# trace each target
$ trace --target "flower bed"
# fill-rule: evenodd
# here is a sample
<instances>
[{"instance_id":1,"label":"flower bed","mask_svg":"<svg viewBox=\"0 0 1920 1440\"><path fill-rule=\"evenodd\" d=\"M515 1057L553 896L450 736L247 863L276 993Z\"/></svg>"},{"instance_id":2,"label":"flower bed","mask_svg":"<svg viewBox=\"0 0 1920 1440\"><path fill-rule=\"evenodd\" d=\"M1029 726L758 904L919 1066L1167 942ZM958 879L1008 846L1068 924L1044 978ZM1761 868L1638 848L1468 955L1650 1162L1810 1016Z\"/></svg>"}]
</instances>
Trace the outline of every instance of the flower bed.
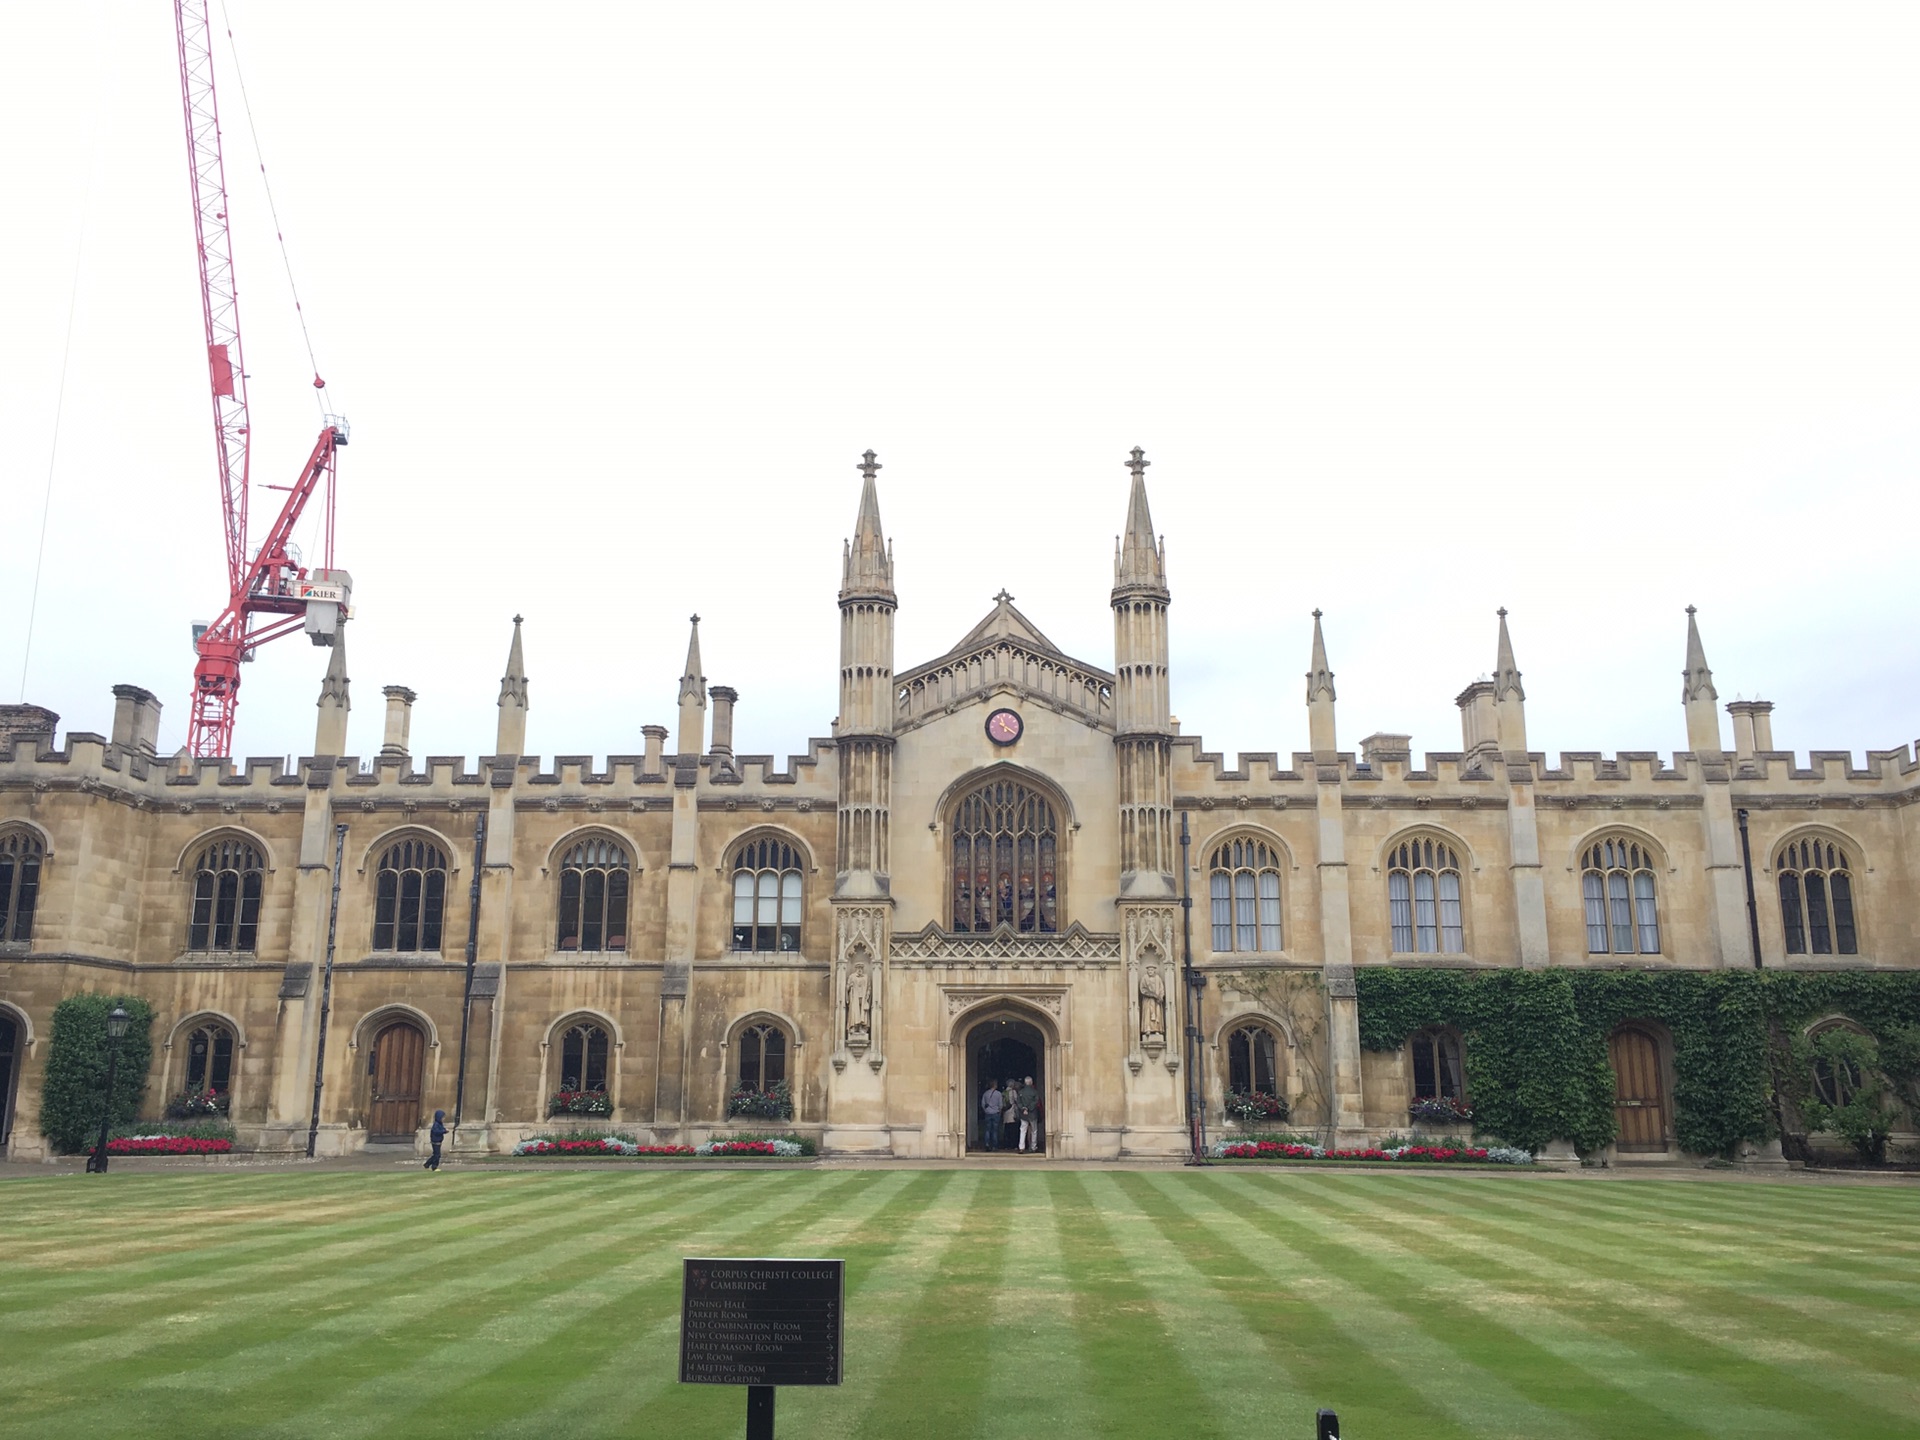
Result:
<instances>
[{"instance_id":1,"label":"flower bed","mask_svg":"<svg viewBox=\"0 0 1920 1440\"><path fill-rule=\"evenodd\" d=\"M802 1156L806 1151L799 1142L782 1138L770 1139L724 1139L705 1142L697 1148L696 1153L702 1156L760 1156L789 1158Z\"/></svg>"},{"instance_id":2,"label":"flower bed","mask_svg":"<svg viewBox=\"0 0 1920 1440\"><path fill-rule=\"evenodd\" d=\"M1226 1094L1223 1107L1227 1116L1245 1125L1256 1124L1265 1121L1284 1121L1289 1118L1290 1103L1283 1097L1258 1091L1248 1092L1230 1091Z\"/></svg>"},{"instance_id":3,"label":"flower bed","mask_svg":"<svg viewBox=\"0 0 1920 1440\"><path fill-rule=\"evenodd\" d=\"M1293 1161L1316 1161L1342 1163L1417 1163L1434 1164L1467 1163L1525 1165L1534 1164L1531 1152L1513 1147L1462 1147L1416 1144L1395 1146L1334 1149L1316 1145L1267 1141L1221 1143L1214 1146L1215 1157L1230 1160Z\"/></svg>"},{"instance_id":4,"label":"flower bed","mask_svg":"<svg viewBox=\"0 0 1920 1440\"><path fill-rule=\"evenodd\" d=\"M603 1090L562 1090L549 1097L548 1116L572 1114L583 1115L612 1115L611 1096Z\"/></svg>"},{"instance_id":5,"label":"flower bed","mask_svg":"<svg viewBox=\"0 0 1920 1440\"><path fill-rule=\"evenodd\" d=\"M792 1093L790 1082L782 1081L762 1091L749 1086L741 1086L730 1093L727 1113L729 1117L743 1117L774 1120L792 1120L794 1113Z\"/></svg>"},{"instance_id":6,"label":"flower bed","mask_svg":"<svg viewBox=\"0 0 1920 1440\"><path fill-rule=\"evenodd\" d=\"M205 1138L183 1135L151 1134L120 1137L109 1140L107 1151L109 1155L202 1155L231 1153L233 1146L230 1140L223 1138Z\"/></svg>"},{"instance_id":7,"label":"flower bed","mask_svg":"<svg viewBox=\"0 0 1920 1440\"><path fill-rule=\"evenodd\" d=\"M643 1145L618 1137L609 1136L596 1139L555 1139L537 1138L519 1142L512 1152L515 1156L539 1157L648 1156L691 1156L694 1152L692 1147L673 1145Z\"/></svg>"}]
</instances>

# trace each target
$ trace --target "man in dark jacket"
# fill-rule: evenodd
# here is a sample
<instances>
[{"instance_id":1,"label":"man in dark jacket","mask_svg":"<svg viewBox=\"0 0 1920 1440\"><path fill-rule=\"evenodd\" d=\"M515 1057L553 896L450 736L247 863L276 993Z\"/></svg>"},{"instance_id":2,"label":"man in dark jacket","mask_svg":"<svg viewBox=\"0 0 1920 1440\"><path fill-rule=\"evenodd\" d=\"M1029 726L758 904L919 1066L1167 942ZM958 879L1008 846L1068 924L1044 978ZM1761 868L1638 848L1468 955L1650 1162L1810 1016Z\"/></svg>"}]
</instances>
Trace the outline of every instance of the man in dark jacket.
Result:
<instances>
[{"instance_id":1,"label":"man in dark jacket","mask_svg":"<svg viewBox=\"0 0 1920 1440\"><path fill-rule=\"evenodd\" d=\"M445 1110L436 1110L430 1130L431 1155L423 1164L423 1168L436 1172L440 1167L442 1155L442 1147L449 1128L445 1124Z\"/></svg>"}]
</instances>

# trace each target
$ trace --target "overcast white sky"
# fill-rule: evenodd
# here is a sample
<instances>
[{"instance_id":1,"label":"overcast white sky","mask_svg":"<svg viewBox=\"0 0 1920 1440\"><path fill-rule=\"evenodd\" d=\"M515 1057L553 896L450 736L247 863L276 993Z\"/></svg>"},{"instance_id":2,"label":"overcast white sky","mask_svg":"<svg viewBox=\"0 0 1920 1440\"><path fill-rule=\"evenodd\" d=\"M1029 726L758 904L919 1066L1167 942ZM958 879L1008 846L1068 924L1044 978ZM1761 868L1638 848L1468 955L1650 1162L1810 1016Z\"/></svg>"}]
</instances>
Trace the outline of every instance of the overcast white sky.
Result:
<instances>
[{"instance_id":1,"label":"overcast white sky","mask_svg":"<svg viewBox=\"0 0 1920 1440\"><path fill-rule=\"evenodd\" d=\"M1911 6L719 6L413 4L226 0L321 366L354 430L342 467L338 561L355 575L353 749L378 748L383 684L415 687L414 753L487 753L512 614L525 612L536 752L634 752L642 723L670 723L690 611L700 611L708 678L739 688L738 748L789 754L835 715L838 560L855 515L858 452L875 448L900 589L899 669L948 649L1002 588L1069 653L1111 665L1110 563L1132 445L1148 449L1154 518L1170 544L1174 710L1216 750L1304 749L1309 610L1324 608L1345 747L1374 730L1412 731L1416 750L1460 748L1455 693L1493 664L1495 606L1509 606L1535 749L1682 748L1683 606L1696 603L1721 696L1765 694L1783 748L1890 748L1920 733L1913 482L1920 463L1919 11ZM25 693L79 729L108 729L113 682L145 684L166 701L164 747L183 742L191 624L224 603L218 509L170 5L68 2L10 13L0 265L0 699L18 699L43 489L53 468L44 575ZM290 481L318 426L307 369L224 42L218 59L260 482ZM249 755L307 751L324 653L292 638L247 667L236 748ZM74 318L57 452L53 437L70 302ZM256 492L256 534L280 496Z\"/></svg>"}]
</instances>

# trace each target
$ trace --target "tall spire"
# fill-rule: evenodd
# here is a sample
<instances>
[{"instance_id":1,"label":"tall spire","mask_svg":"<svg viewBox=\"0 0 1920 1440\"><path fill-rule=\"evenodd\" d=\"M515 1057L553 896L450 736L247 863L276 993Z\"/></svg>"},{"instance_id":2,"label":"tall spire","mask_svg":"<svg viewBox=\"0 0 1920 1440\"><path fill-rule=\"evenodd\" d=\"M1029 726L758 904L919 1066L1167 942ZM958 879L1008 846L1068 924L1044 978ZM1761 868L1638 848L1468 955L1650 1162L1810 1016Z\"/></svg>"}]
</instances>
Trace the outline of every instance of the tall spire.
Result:
<instances>
[{"instance_id":1,"label":"tall spire","mask_svg":"<svg viewBox=\"0 0 1920 1440\"><path fill-rule=\"evenodd\" d=\"M319 695L315 747L315 756L339 756L345 750L348 716L350 709L350 686L345 653L345 636L349 626L342 624L337 629Z\"/></svg>"},{"instance_id":2,"label":"tall spire","mask_svg":"<svg viewBox=\"0 0 1920 1440\"><path fill-rule=\"evenodd\" d=\"M1337 750L1334 676L1329 665L1321 621L1323 612L1317 608L1312 613L1314 622L1309 673L1306 677L1310 727L1310 747L1319 763L1332 763Z\"/></svg>"},{"instance_id":3,"label":"tall spire","mask_svg":"<svg viewBox=\"0 0 1920 1440\"><path fill-rule=\"evenodd\" d=\"M1501 750L1511 756L1524 756L1527 752L1524 704L1525 694L1516 662L1507 622L1507 610L1502 606L1497 612L1499 620L1496 663L1493 681L1497 731Z\"/></svg>"},{"instance_id":4,"label":"tall spire","mask_svg":"<svg viewBox=\"0 0 1920 1440\"><path fill-rule=\"evenodd\" d=\"M1717 705L1717 696L1696 621L1696 608L1690 605L1685 608L1688 618L1686 667L1683 673L1683 702L1686 712L1689 746L1695 753L1717 755L1723 754Z\"/></svg>"},{"instance_id":5,"label":"tall spire","mask_svg":"<svg viewBox=\"0 0 1920 1440\"><path fill-rule=\"evenodd\" d=\"M865 451L858 468L863 476L862 493L853 537L844 550L842 598L862 594L893 598L893 562L882 528L877 497L876 475L881 468L874 450Z\"/></svg>"},{"instance_id":6,"label":"tall spire","mask_svg":"<svg viewBox=\"0 0 1920 1440\"><path fill-rule=\"evenodd\" d=\"M1141 591L1167 598L1164 544L1156 540L1144 479L1144 471L1150 464L1142 448L1134 447L1126 464L1132 476L1125 532L1116 542L1114 593Z\"/></svg>"},{"instance_id":7,"label":"tall spire","mask_svg":"<svg viewBox=\"0 0 1920 1440\"><path fill-rule=\"evenodd\" d=\"M679 687L679 731L677 739L677 751L684 765L689 757L696 757L702 754L705 734L706 682L702 667L698 626L700 617L696 613L690 617L690 636L685 669Z\"/></svg>"},{"instance_id":8,"label":"tall spire","mask_svg":"<svg viewBox=\"0 0 1920 1440\"><path fill-rule=\"evenodd\" d=\"M524 618L517 614L513 617L514 628L505 672L501 681L495 755L517 756L525 752L526 716L530 707L528 679L525 669L521 628Z\"/></svg>"}]
</instances>

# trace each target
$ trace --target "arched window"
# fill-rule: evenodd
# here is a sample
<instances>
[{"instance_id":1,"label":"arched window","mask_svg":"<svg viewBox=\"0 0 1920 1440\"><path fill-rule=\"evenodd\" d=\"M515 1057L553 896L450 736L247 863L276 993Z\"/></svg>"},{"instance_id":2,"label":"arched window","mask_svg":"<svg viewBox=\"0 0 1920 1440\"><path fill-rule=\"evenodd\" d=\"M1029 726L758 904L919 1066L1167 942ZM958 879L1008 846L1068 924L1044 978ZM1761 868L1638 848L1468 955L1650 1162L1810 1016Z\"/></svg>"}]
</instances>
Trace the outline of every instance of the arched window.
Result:
<instances>
[{"instance_id":1,"label":"arched window","mask_svg":"<svg viewBox=\"0 0 1920 1440\"><path fill-rule=\"evenodd\" d=\"M1858 954L1850 862L1844 850L1833 842L1817 838L1805 838L1787 844L1776 863L1787 954Z\"/></svg>"},{"instance_id":2,"label":"arched window","mask_svg":"<svg viewBox=\"0 0 1920 1440\"><path fill-rule=\"evenodd\" d=\"M1660 951L1653 858L1644 845L1625 838L1609 838L1593 843L1582 856L1582 881L1586 918L1589 953L1656 954Z\"/></svg>"},{"instance_id":3,"label":"arched window","mask_svg":"<svg viewBox=\"0 0 1920 1440\"><path fill-rule=\"evenodd\" d=\"M739 1064L738 1083L740 1089L762 1094L770 1093L788 1080L789 1041L784 1029L772 1023L757 1023L744 1028L738 1039Z\"/></svg>"},{"instance_id":4,"label":"arched window","mask_svg":"<svg viewBox=\"0 0 1920 1440\"><path fill-rule=\"evenodd\" d=\"M1457 856L1448 843L1429 837L1418 837L1401 842L1389 852L1389 889L1392 948L1395 953L1465 953L1462 923L1461 875Z\"/></svg>"},{"instance_id":5,"label":"arched window","mask_svg":"<svg viewBox=\"0 0 1920 1440\"><path fill-rule=\"evenodd\" d=\"M1865 1081L1859 1058L1866 1037L1852 1025L1842 1020L1819 1026L1809 1037L1814 1047L1811 1079L1817 1098L1826 1105L1838 1108L1849 1103Z\"/></svg>"},{"instance_id":6,"label":"arched window","mask_svg":"<svg viewBox=\"0 0 1920 1440\"><path fill-rule=\"evenodd\" d=\"M1235 839L1218 846L1211 859L1211 899L1212 949L1218 954L1232 951L1277 952L1283 948L1279 859L1271 845L1255 839Z\"/></svg>"},{"instance_id":7,"label":"arched window","mask_svg":"<svg viewBox=\"0 0 1920 1440\"><path fill-rule=\"evenodd\" d=\"M408 838L386 848L378 868L372 948L377 951L437 952L441 949L443 918L448 877L446 857L438 847L424 840Z\"/></svg>"},{"instance_id":8,"label":"arched window","mask_svg":"<svg viewBox=\"0 0 1920 1440\"><path fill-rule=\"evenodd\" d=\"M1272 1031L1262 1025L1249 1025L1234 1029L1228 1039L1228 1087L1231 1093L1278 1095L1277 1043Z\"/></svg>"},{"instance_id":9,"label":"arched window","mask_svg":"<svg viewBox=\"0 0 1920 1440\"><path fill-rule=\"evenodd\" d=\"M1457 1037L1447 1030L1430 1029L1416 1033L1409 1042L1413 1076L1412 1099L1464 1099L1460 1050Z\"/></svg>"},{"instance_id":10,"label":"arched window","mask_svg":"<svg viewBox=\"0 0 1920 1440\"><path fill-rule=\"evenodd\" d=\"M1056 933L1059 927L1060 901L1058 878L1056 822L1053 806L1042 793L1024 784L1001 780L985 783L965 796L955 808L952 826L953 930L963 933L989 931L1004 924L1026 933Z\"/></svg>"},{"instance_id":11,"label":"arched window","mask_svg":"<svg viewBox=\"0 0 1920 1440\"><path fill-rule=\"evenodd\" d=\"M609 1040L607 1031L599 1025L581 1022L568 1028L563 1038L561 1052L560 1090L570 1092L606 1092L608 1088Z\"/></svg>"},{"instance_id":12,"label":"arched window","mask_svg":"<svg viewBox=\"0 0 1920 1440\"><path fill-rule=\"evenodd\" d=\"M733 859L733 904L732 948L736 951L798 953L800 947L802 908L802 864L795 846L773 837L759 837L740 846Z\"/></svg>"},{"instance_id":13,"label":"arched window","mask_svg":"<svg viewBox=\"0 0 1920 1440\"><path fill-rule=\"evenodd\" d=\"M184 1090L194 1093L202 1093L225 1098L231 1089L236 1036L225 1026L214 1021L195 1027L187 1037Z\"/></svg>"},{"instance_id":14,"label":"arched window","mask_svg":"<svg viewBox=\"0 0 1920 1440\"><path fill-rule=\"evenodd\" d=\"M627 947L627 926L631 865L626 849L611 839L594 836L582 839L567 851L561 863L558 944L561 951L624 951Z\"/></svg>"},{"instance_id":15,"label":"arched window","mask_svg":"<svg viewBox=\"0 0 1920 1440\"><path fill-rule=\"evenodd\" d=\"M229 837L212 842L201 851L196 861L188 949L195 951L247 953L255 951L264 872L257 847L243 839Z\"/></svg>"},{"instance_id":16,"label":"arched window","mask_svg":"<svg viewBox=\"0 0 1920 1440\"><path fill-rule=\"evenodd\" d=\"M30 831L14 830L0 835L0 942L25 942L30 941L44 851L40 839Z\"/></svg>"}]
</instances>

